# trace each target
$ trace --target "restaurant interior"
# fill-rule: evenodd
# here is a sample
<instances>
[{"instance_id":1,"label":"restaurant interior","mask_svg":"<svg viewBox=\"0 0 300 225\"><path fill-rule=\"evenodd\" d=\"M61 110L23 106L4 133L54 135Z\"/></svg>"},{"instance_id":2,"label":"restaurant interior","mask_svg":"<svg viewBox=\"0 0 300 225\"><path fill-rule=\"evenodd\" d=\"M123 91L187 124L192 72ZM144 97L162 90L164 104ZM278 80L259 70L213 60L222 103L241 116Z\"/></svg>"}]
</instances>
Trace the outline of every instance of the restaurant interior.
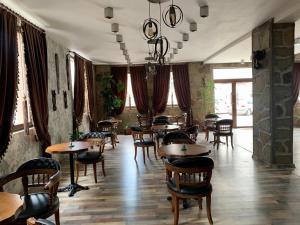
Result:
<instances>
[{"instance_id":1,"label":"restaurant interior","mask_svg":"<svg viewBox=\"0 0 300 225\"><path fill-rule=\"evenodd\" d=\"M166 225L170 224L179 225L300 225L300 216L300 41L300 0L262 0L126 0L0 0L0 225Z\"/></svg>"}]
</instances>

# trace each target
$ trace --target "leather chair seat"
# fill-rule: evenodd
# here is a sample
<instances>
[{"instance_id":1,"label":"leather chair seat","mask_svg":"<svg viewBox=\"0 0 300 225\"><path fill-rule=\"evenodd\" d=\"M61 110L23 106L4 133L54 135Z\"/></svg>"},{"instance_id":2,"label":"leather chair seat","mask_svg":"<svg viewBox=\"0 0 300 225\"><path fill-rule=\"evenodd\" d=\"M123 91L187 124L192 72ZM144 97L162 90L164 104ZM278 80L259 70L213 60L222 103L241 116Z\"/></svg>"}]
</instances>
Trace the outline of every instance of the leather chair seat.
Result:
<instances>
[{"instance_id":1,"label":"leather chair seat","mask_svg":"<svg viewBox=\"0 0 300 225\"><path fill-rule=\"evenodd\" d=\"M226 136L233 135L233 133L229 131L224 131L220 132L214 132L214 135L222 136Z\"/></svg>"},{"instance_id":2,"label":"leather chair seat","mask_svg":"<svg viewBox=\"0 0 300 225\"><path fill-rule=\"evenodd\" d=\"M145 138L144 141L135 141L134 144L138 146L144 146L142 145L147 146L151 146L155 145L155 142L151 139Z\"/></svg>"},{"instance_id":3,"label":"leather chair seat","mask_svg":"<svg viewBox=\"0 0 300 225\"><path fill-rule=\"evenodd\" d=\"M53 211L56 211L59 207L59 198L56 196L53 200L52 204L50 206L49 203L49 195L46 193L32 193L34 194L29 194L25 196L21 196L24 201L24 208L21 212L18 217L18 220L26 220L26 219L31 217L40 218L46 218L53 214Z\"/></svg>"},{"instance_id":4,"label":"leather chair seat","mask_svg":"<svg viewBox=\"0 0 300 225\"><path fill-rule=\"evenodd\" d=\"M103 132L90 132L86 133L82 135L81 135L80 139L84 139L95 138L104 138L104 136Z\"/></svg>"},{"instance_id":5,"label":"leather chair seat","mask_svg":"<svg viewBox=\"0 0 300 225\"><path fill-rule=\"evenodd\" d=\"M85 164L94 163L98 162L104 159L103 158L103 157L99 151L87 151L85 152L79 153L77 156L76 160Z\"/></svg>"},{"instance_id":6,"label":"leather chair seat","mask_svg":"<svg viewBox=\"0 0 300 225\"><path fill-rule=\"evenodd\" d=\"M175 181L168 181L167 184L168 188L175 192L183 194L196 195L206 195L212 192L212 185L201 187L197 187L183 186L182 184L179 192L176 188L176 184Z\"/></svg>"},{"instance_id":7,"label":"leather chair seat","mask_svg":"<svg viewBox=\"0 0 300 225\"><path fill-rule=\"evenodd\" d=\"M44 219L38 219L37 221L39 225L56 225L54 223L48 220Z\"/></svg>"}]
</instances>

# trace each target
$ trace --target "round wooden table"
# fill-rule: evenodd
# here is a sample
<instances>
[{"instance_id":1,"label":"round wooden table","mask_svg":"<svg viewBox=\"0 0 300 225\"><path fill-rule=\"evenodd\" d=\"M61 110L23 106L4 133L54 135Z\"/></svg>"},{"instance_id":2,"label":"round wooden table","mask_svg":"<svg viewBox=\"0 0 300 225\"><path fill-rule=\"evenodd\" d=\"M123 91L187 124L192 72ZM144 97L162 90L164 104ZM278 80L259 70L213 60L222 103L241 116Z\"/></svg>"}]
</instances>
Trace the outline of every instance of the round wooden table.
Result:
<instances>
[{"instance_id":1,"label":"round wooden table","mask_svg":"<svg viewBox=\"0 0 300 225\"><path fill-rule=\"evenodd\" d=\"M199 156L208 155L211 151L209 150L207 145L201 144L172 144L168 145L163 145L158 149L158 153L160 157L173 158L181 158L188 157Z\"/></svg>"},{"instance_id":2,"label":"round wooden table","mask_svg":"<svg viewBox=\"0 0 300 225\"><path fill-rule=\"evenodd\" d=\"M153 129L151 130L155 132L164 131L166 133L172 131L179 130L180 128L180 126L178 125L152 125L151 129Z\"/></svg>"},{"instance_id":3,"label":"round wooden table","mask_svg":"<svg viewBox=\"0 0 300 225\"><path fill-rule=\"evenodd\" d=\"M6 192L0 192L0 225L8 224L13 222L17 217L20 212L22 211L23 207L23 200L21 200L20 195L8 193Z\"/></svg>"},{"instance_id":4,"label":"round wooden table","mask_svg":"<svg viewBox=\"0 0 300 225\"><path fill-rule=\"evenodd\" d=\"M76 183L75 184L74 175L74 154L81 152L89 150L87 149L92 145L88 142L83 142L79 141L77 142L72 142L72 146L70 146L70 143L54 144L56 145L49 146L46 150L47 153L52 154L69 154L70 172L70 179L71 183L67 186L58 190L60 192L70 191L69 196L69 197L74 196L74 194L78 191L83 190L87 190L88 188L89 187L84 187Z\"/></svg>"}]
</instances>

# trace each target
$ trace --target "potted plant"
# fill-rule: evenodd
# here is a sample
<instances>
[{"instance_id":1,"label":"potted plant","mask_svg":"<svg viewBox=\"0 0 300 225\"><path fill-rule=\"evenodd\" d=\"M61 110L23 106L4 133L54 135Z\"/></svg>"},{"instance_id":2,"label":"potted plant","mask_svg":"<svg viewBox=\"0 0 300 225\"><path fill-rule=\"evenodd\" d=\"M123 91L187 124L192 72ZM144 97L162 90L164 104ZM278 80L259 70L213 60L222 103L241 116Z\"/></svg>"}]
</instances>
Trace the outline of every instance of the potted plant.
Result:
<instances>
[{"instance_id":1,"label":"potted plant","mask_svg":"<svg viewBox=\"0 0 300 225\"><path fill-rule=\"evenodd\" d=\"M102 76L101 81L101 91L100 93L103 98L104 104L104 111L107 117L111 116L115 116L115 109L116 109L122 106L123 102L123 100L119 98L116 94L117 94L123 91L125 87L124 86L121 82L117 82L113 79L111 75L106 74ZM117 93L113 92L113 87L115 87Z\"/></svg>"}]
</instances>

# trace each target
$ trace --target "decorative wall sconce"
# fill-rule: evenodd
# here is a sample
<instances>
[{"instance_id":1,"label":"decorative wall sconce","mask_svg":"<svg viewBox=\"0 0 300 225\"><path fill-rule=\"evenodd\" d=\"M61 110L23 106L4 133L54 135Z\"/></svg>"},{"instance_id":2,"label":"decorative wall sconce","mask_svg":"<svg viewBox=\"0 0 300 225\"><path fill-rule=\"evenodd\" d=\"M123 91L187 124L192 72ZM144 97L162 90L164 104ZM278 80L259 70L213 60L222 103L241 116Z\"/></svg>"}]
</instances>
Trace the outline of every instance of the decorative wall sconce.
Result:
<instances>
[{"instance_id":1,"label":"decorative wall sconce","mask_svg":"<svg viewBox=\"0 0 300 225\"><path fill-rule=\"evenodd\" d=\"M104 12L105 18L109 19L113 18L113 8L111 7L106 7L104 10Z\"/></svg>"},{"instance_id":2,"label":"decorative wall sconce","mask_svg":"<svg viewBox=\"0 0 300 225\"><path fill-rule=\"evenodd\" d=\"M64 104L64 108L67 109L68 107L67 96L67 92L65 91L63 91L63 96Z\"/></svg>"},{"instance_id":3,"label":"decorative wall sconce","mask_svg":"<svg viewBox=\"0 0 300 225\"><path fill-rule=\"evenodd\" d=\"M176 5L173 4L173 0L172 0L172 4L166 7L163 12L162 17L164 22L167 26L171 28L175 28L176 26L177 25L181 23L183 19L183 13L180 7Z\"/></svg>"},{"instance_id":4,"label":"decorative wall sconce","mask_svg":"<svg viewBox=\"0 0 300 225\"><path fill-rule=\"evenodd\" d=\"M254 69L261 69L262 67L262 62L261 62L264 58L265 60L266 52L265 50L256 50L258 51L254 51L252 56L253 66Z\"/></svg>"},{"instance_id":5,"label":"decorative wall sconce","mask_svg":"<svg viewBox=\"0 0 300 225\"><path fill-rule=\"evenodd\" d=\"M56 111L57 110L56 101L56 94L55 90L51 90L52 100L52 107L53 111Z\"/></svg>"}]
</instances>

